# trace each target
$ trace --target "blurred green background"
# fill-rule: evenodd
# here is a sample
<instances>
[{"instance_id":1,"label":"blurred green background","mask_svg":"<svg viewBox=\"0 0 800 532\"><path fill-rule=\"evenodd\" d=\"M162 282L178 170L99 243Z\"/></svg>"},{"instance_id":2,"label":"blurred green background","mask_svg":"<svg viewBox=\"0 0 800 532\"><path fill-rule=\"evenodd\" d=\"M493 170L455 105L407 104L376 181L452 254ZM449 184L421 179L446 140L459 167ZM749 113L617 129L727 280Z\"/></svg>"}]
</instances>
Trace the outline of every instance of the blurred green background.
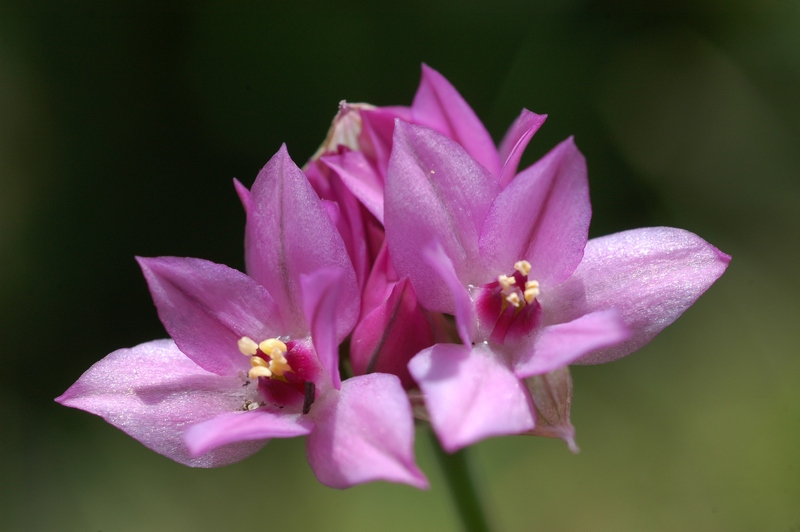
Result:
<instances>
[{"instance_id":1,"label":"blurred green background","mask_svg":"<svg viewBox=\"0 0 800 532\"><path fill-rule=\"evenodd\" d=\"M473 447L475 465L498 531L800 530L800 136L800 2L764 0L659 2L589 1L441 1L233 3L84 0L0 3L0 485L0 530L118 531L458 529L427 438L419 431L416 451L433 487L428 493L390 484L371 484L341 492L318 486L305 461L303 440L274 441L250 460L218 470L191 470L153 453L100 419L53 402L83 371L110 351L165 336L133 256L176 255L201 257L242 268L243 215L230 181L235 176L248 185L283 141L299 164L320 144L340 100L409 105L424 61L451 79L498 140L522 106L550 116L527 150L528 163L571 134L588 159L594 211L593 236L653 224L691 229L734 257L727 274L678 321L641 352L611 365L575 368L573 418L582 452L573 456L560 441L519 437L493 439Z\"/></svg>"}]
</instances>

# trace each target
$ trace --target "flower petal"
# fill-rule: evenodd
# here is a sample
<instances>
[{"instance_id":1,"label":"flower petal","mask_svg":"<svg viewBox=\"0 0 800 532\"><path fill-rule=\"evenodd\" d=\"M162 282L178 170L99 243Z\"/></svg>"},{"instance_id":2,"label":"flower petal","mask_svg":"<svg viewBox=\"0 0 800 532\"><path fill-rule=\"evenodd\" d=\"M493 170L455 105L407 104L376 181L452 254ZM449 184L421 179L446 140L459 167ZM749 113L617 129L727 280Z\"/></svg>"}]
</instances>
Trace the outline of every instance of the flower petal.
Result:
<instances>
[{"instance_id":1,"label":"flower petal","mask_svg":"<svg viewBox=\"0 0 800 532\"><path fill-rule=\"evenodd\" d=\"M477 318L474 306L468 291L457 278L454 266L452 262L438 242L434 242L432 246L428 246L423 252L423 257L433 271L446 286L450 293L451 307L443 311L455 315L457 328L461 341L466 345L470 345L476 334Z\"/></svg>"},{"instance_id":2,"label":"flower petal","mask_svg":"<svg viewBox=\"0 0 800 532\"><path fill-rule=\"evenodd\" d=\"M240 410L244 405L246 389L241 379L234 376L221 376L204 370L183 354L171 340L157 340L128 349L120 349L110 354L92 366L56 401L65 406L81 409L100 416L149 448L182 464L194 467L216 467L240 461L259 450L265 442L240 442L222 447L200 457L192 456L183 441L183 434L187 427L224 413Z\"/></svg>"},{"instance_id":3,"label":"flower petal","mask_svg":"<svg viewBox=\"0 0 800 532\"><path fill-rule=\"evenodd\" d=\"M189 427L184 434L184 441L192 456L200 457L218 448L238 442L261 442L262 446L271 438L288 438L307 435L314 429L314 422L306 416L299 414L285 414L262 408L257 410L226 413L215 417Z\"/></svg>"},{"instance_id":4,"label":"flower petal","mask_svg":"<svg viewBox=\"0 0 800 532\"><path fill-rule=\"evenodd\" d=\"M421 352L410 361L409 370L423 393L433 427L444 449L451 452L491 436L518 434L532 430L535 424L532 401L529 393L501 358L484 345L471 347L454 344L438 344Z\"/></svg>"},{"instance_id":5,"label":"flower petal","mask_svg":"<svg viewBox=\"0 0 800 532\"><path fill-rule=\"evenodd\" d=\"M526 259L532 264L531 279L537 279L544 290L567 279L580 262L587 239L591 213L585 160L570 138L560 144L533 165L519 174L498 196L492 205L481 234L480 246L481 254L490 270L497 273L508 272L517 260Z\"/></svg>"},{"instance_id":6,"label":"flower petal","mask_svg":"<svg viewBox=\"0 0 800 532\"><path fill-rule=\"evenodd\" d=\"M393 374L399 377L404 388L412 388L414 384L407 368L408 361L421 350L434 344L434 336L431 320L419 304L409 280L405 278L395 284L388 298L363 318L354 331L350 347L350 358L355 375L359 375L377 372Z\"/></svg>"},{"instance_id":7,"label":"flower petal","mask_svg":"<svg viewBox=\"0 0 800 532\"><path fill-rule=\"evenodd\" d=\"M472 109L454 87L437 71L423 64L422 69L422 79L411 108L413 122L433 129L457 142L466 149L470 156L480 163L494 176L499 176L502 167L500 158L491 137Z\"/></svg>"},{"instance_id":8,"label":"flower petal","mask_svg":"<svg viewBox=\"0 0 800 532\"><path fill-rule=\"evenodd\" d=\"M565 366L546 374L538 375L525 379L526 386L531 394L536 412L536 427L527 434L531 435L563 439L573 453L578 453L579 449L575 441L575 430L570 420L570 413L573 394L573 386L569 366Z\"/></svg>"},{"instance_id":9,"label":"flower petal","mask_svg":"<svg viewBox=\"0 0 800 532\"><path fill-rule=\"evenodd\" d=\"M615 307L633 334L629 340L613 347L592 353L576 362L582 364L605 363L625 356L647 344L653 337L679 317L727 268L730 257L694 234L680 229L659 227L632 230L590 240L586 247L584 259L571 278L550 293L543 292L545 308L553 307L548 321L565 321L587 313Z\"/></svg>"},{"instance_id":10,"label":"flower petal","mask_svg":"<svg viewBox=\"0 0 800 532\"><path fill-rule=\"evenodd\" d=\"M322 162L335 172L353 195L383 224L384 185L383 180L378 174L362 152L347 151L342 153L323 157Z\"/></svg>"},{"instance_id":11,"label":"flower petal","mask_svg":"<svg viewBox=\"0 0 800 532\"><path fill-rule=\"evenodd\" d=\"M339 391L333 390L318 399L310 413L316 421L316 428L307 440L307 456L312 469L320 482L328 486L341 489L376 480L403 483L426 490L429 482L415 464L413 443L414 427L410 404L398 378L387 374L370 374L347 379Z\"/></svg>"},{"instance_id":12,"label":"flower petal","mask_svg":"<svg viewBox=\"0 0 800 532\"><path fill-rule=\"evenodd\" d=\"M285 334L280 314L275 303L265 289L248 276L227 266L200 259L173 257L137 258L148 284L160 318L166 329L183 353L204 369L219 374L232 374L250 367L247 358L239 351L237 341L244 336L260 340Z\"/></svg>"},{"instance_id":13,"label":"flower petal","mask_svg":"<svg viewBox=\"0 0 800 532\"><path fill-rule=\"evenodd\" d=\"M515 121L509 129L500 145L499 153L500 159L503 163L503 168L498 180L501 187L505 187L515 176L517 172L519 163L525 149L530 140L546 120L547 115L539 115L523 109L520 115Z\"/></svg>"},{"instance_id":14,"label":"flower petal","mask_svg":"<svg viewBox=\"0 0 800 532\"><path fill-rule=\"evenodd\" d=\"M588 354L604 348L617 345L631 337L631 332L623 321L619 312L614 308L587 314L570 322L547 326L540 329L534 339L532 349L519 351L522 355L514 362L514 372L518 377L523 378L550 372L567 365Z\"/></svg>"},{"instance_id":15,"label":"flower petal","mask_svg":"<svg viewBox=\"0 0 800 532\"><path fill-rule=\"evenodd\" d=\"M398 275L410 277L420 302L429 310L446 309L449 302L448 290L432 271L421 255L426 243L438 240L453 263L459 279L465 284L481 284L485 275L479 260L475 260L479 255L478 239L481 226L492 201L499 189L494 179L456 143L430 129L399 122L395 128L394 148L388 171L385 211L385 222L390 255Z\"/></svg>"},{"instance_id":16,"label":"flower petal","mask_svg":"<svg viewBox=\"0 0 800 532\"><path fill-rule=\"evenodd\" d=\"M310 325L313 344L321 365L328 373L334 387L338 389L340 385L338 346L350 332L355 324L360 303L357 291L348 316L337 315L342 297L354 298L352 294L344 294L348 272L339 268L325 268L307 275L301 275L300 279L303 307L307 321Z\"/></svg>"},{"instance_id":17,"label":"flower petal","mask_svg":"<svg viewBox=\"0 0 800 532\"><path fill-rule=\"evenodd\" d=\"M350 271L343 286L343 297L338 308L340 314L351 316L353 303L357 300L358 287L355 274L343 241L305 175L290 158L284 145L259 174L251 190L252 209L248 217L246 232L246 261L248 273L267 289L277 303L287 328L283 333L293 336L304 336L308 332L299 295L299 276L326 267L336 267Z\"/></svg>"}]
</instances>

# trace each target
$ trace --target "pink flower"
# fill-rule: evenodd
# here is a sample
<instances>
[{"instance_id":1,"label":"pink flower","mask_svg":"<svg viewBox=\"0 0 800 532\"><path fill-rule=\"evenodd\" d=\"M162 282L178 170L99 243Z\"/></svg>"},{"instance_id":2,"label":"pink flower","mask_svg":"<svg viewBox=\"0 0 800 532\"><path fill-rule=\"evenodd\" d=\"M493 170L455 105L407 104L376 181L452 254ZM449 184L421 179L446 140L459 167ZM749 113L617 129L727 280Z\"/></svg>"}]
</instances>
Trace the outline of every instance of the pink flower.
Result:
<instances>
[{"instance_id":1,"label":"pink flower","mask_svg":"<svg viewBox=\"0 0 800 532\"><path fill-rule=\"evenodd\" d=\"M564 141L539 161L511 179L475 159L464 146L431 129L398 121L387 175L385 209L385 224L390 256L399 277L408 277L422 306L428 310L454 315L463 345L439 343L420 352L408 364L411 375L422 390L434 429L446 450L453 451L492 435L529 433L535 426L535 408L529 386L538 386L532 379L574 364L603 363L623 357L646 344L697 299L725 270L730 258L692 233L673 228L645 228L586 241L591 212L585 162L571 139ZM561 436L570 441L571 424L560 421ZM557 414L564 410L557 400L550 410Z\"/></svg>"},{"instance_id":2,"label":"pink flower","mask_svg":"<svg viewBox=\"0 0 800 532\"><path fill-rule=\"evenodd\" d=\"M372 374L340 381L337 347L353 328L359 312L359 286L343 242L303 173L294 165L284 147L264 167L250 191L236 183L247 212L246 261L249 276L225 266L198 259L170 257L139 259L162 321L173 340L160 340L113 352L91 368L56 401L97 414L157 452L186 465L212 468L242 460L262 447L270 439L307 435L307 459L321 483L339 489L374 480L400 482L424 489L428 484L413 459L413 423L410 404L396 375Z\"/></svg>"}]
</instances>

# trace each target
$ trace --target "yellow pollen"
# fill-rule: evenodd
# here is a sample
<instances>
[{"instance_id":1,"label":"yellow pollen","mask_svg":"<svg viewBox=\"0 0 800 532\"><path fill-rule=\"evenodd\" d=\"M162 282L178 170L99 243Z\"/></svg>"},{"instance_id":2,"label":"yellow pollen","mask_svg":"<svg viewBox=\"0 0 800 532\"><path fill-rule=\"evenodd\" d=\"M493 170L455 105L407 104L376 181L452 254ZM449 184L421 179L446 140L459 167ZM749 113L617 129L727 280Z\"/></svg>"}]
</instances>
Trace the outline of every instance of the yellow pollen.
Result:
<instances>
[{"instance_id":1,"label":"yellow pollen","mask_svg":"<svg viewBox=\"0 0 800 532\"><path fill-rule=\"evenodd\" d=\"M255 355L258 349L258 344L249 337L245 336L238 340L238 347L241 353L247 356L251 356Z\"/></svg>"},{"instance_id":2,"label":"yellow pollen","mask_svg":"<svg viewBox=\"0 0 800 532\"><path fill-rule=\"evenodd\" d=\"M286 344L277 338L271 338L261 342L258 346L260 350L271 358L282 357L288 350Z\"/></svg>"},{"instance_id":3,"label":"yellow pollen","mask_svg":"<svg viewBox=\"0 0 800 532\"><path fill-rule=\"evenodd\" d=\"M514 264L514 268L524 276L526 276L530 273L531 269L531 265L528 261L524 260L520 260Z\"/></svg>"},{"instance_id":4,"label":"yellow pollen","mask_svg":"<svg viewBox=\"0 0 800 532\"><path fill-rule=\"evenodd\" d=\"M506 296L506 301L515 307L518 308L520 307L521 301L519 296L518 293L514 292Z\"/></svg>"},{"instance_id":5,"label":"yellow pollen","mask_svg":"<svg viewBox=\"0 0 800 532\"><path fill-rule=\"evenodd\" d=\"M525 282L525 287L524 296L526 303L530 304L537 298L540 293L539 283L535 280Z\"/></svg>"},{"instance_id":6,"label":"yellow pollen","mask_svg":"<svg viewBox=\"0 0 800 532\"><path fill-rule=\"evenodd\" d=\"M265 367L269 367L269 362L262 358L257 356L254 356L250 358L250 362L252 367L259 367L257 366Z\"/></svg>"},{"instance_id":7,"label":"yellow pollen","mask_svg":"<svg viewBox=\"0 0 800 532\"><path fill-rule=\"evenodd\" d=\"M270 369L264 366L258 366L252 367L248 373L249 379L254 380L260 377L270 377L274 374Z\"/></svg>"},{"instance_id":8,"label":"yellow pollen","mask_svg":"<svg viewBox=\"0 0 800 532\"><path fill-rule=\"evenodd\" d=\"M514 277L505 275L498 275L498 282L504 291L508 290L510 287L516 283L516 279Z\"/></svg>"}]
</instances>

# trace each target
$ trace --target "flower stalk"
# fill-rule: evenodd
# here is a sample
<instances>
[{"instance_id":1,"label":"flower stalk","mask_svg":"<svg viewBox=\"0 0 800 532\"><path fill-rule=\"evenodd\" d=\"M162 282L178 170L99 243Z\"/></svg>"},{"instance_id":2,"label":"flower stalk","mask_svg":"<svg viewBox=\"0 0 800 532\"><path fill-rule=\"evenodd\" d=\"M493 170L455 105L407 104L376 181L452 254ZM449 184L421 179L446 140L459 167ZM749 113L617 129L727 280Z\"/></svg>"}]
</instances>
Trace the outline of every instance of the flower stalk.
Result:
<instances>
[{"instance_id":1,"label":"flower stalk","mask_svg":"<svg viewBox=\"0 0 800 532\"><path fill-rule=\"evenodd\" d=\"M428 433L438 462L446 482L452 500L464 530L470 532L488 532L490 528L477 484L470 466L468 452L466 448L450 454L444 450L432 429Z\"/></svg>"}]
</instances>

